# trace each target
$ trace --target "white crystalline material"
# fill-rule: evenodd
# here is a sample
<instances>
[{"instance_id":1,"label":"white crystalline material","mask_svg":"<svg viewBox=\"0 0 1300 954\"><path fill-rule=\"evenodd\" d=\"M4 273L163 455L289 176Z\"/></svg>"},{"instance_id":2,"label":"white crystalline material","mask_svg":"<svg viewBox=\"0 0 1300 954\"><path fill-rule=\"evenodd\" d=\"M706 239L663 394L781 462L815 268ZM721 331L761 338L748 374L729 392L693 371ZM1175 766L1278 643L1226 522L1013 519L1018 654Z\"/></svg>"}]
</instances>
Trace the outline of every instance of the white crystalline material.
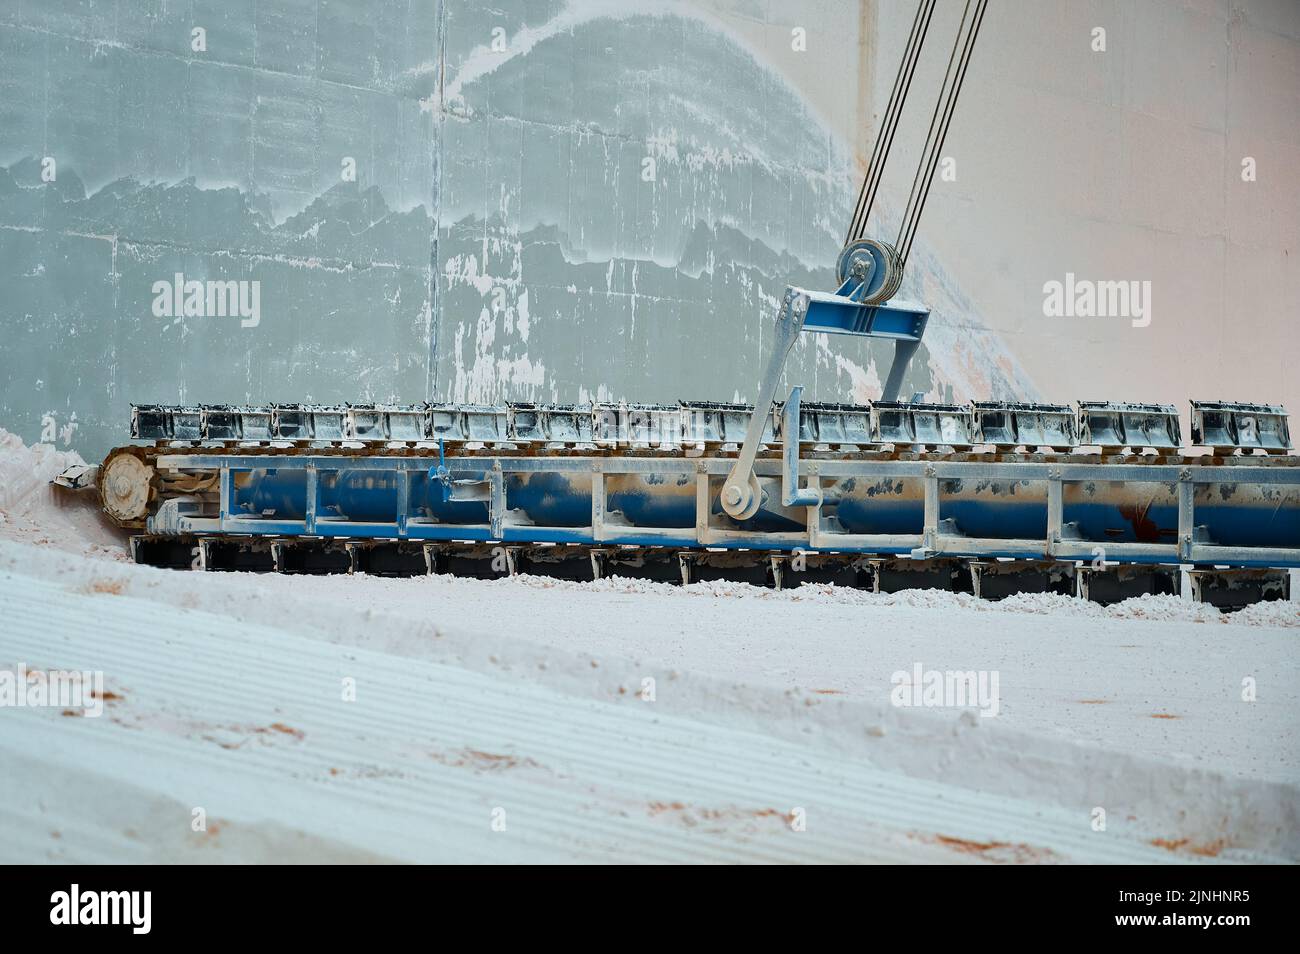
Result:
<instances>
[{"instance_id":1,"label":"white crystalline material","mask_svg":"<svg viewBox=\"0 0 1300 954\"><path fill-rule=\"evenodd\" d=\"M28 448L19 437L0 427L0 511L22 513L33 508L39 508L46 488L52 479L68 467L85 463L79 455L72 451L59 451L54 445L40 444Z\"/></svg>"},{"instance_id":2,"label":"white crystalline material","mask_svg":"<svg viewBox=\"0 0 1300 954\"><path fill-rule=\"evenodd\" d=\"M1217 831L1225 817L1236 847L1300 855L1294 834L1277 844L1300 785L1300 754L1294 744L1300 699L1296 630L1267 624L1294 620L1294 608L1272 604L1263 615L1226 614L1219 625L1155 618L1184 612L1181 601L1144 599L1110 611L1058 597L1034 596L990 604L938 591L880 595L813 585L779 594L742 585L713 583L686 587L617 579L582 585L532 578L484 580L439 576L402 579L177 572L116 563L0 540L0 586L7 576L11 593L29 593L32 580L55 586L70 598L41 597L51 616L66 613L48 632L84 626L72 604L90 597L141 620L129 651L145 659L171 636L154 626L161 605L190 614L188 625L246 636L247 627L267 627L275 634L255 637L259 654L291 668L305 639L332 645L346 657L355 650L475 672L499 681L501 693L527 683L574 698L576 707L612 701L658 717L694 720L836 753L847 762L865 759L882 770L1087 813L1089 806L1122 803L1160 838ZM999 673L999 709L995 719L962 715L971 708L897 708L892 702L893 677L915 668ZM118 678L138 692L145 673L117 667ZM318 746L319 724L284 717ZM1259 703L1244 700L1246 675L1259 680ZM656 683L656 705L639 700L647 677ZM234 709L229 724L248 724L251 715ZM165 707L186 697L158 697ZM523 738L507 726L506 741Z\"/></svg>"},{"instance_id":3,"label":"white crystalline material","mask_svg":"<svg viewBox=\"0 0 1300 954\"><path fill-rule=\"evenodd\" d=\"M1233 622L1248 625L1276 627L1300 626L1300 601L1273 601L1257 603L1233 614Z\"/></svg>"},{"instance_id":4,"label":"white crystalline material","mask_svg":"<svg viewBox=\"0 0 1300 954\"><path fill-rule=\"evenodd\" d=\"M1149 595L1127 600L1109 607L1109 615L1115 618L1169 621L1207 622L1226 622L1224 615L1211 605L1192 602L1173 595ZM1232 622L1241 622L1233 617Z\"/></svg>"},{"instance_id":5,"label":"white crystalline material","mask_svg":"<svg viewBox=\"0 0 1300 954\"><path fill-rule=\"evenodd\" d=\"M124 559L123 535L109 525L100 512L96 495L92 493L66 494L58 492L51 485L52 479L68 468L86 463L78 453L46 444L27 445L17 436L0 427L0 537L40 545L48 545L88 555Z\"/></svg>"},{"instance_id":6,"label":"white crystalline material","mask_svg":"<svg viewBox=\"0 0 1300 954\"><path fill-rule=\"evenodd\" d=\"M933 590L906 590L892 594L876 593L824 583L806 583L779 592L745 583L724 581L697 582L685 587L663 582L611 577L592 583L557 580L542 577L520 576L508 581L508 585L548 589L690 598L704 598L854 606L889 607L983 613L1012 613L1082 618L1300 627L1300 602L1278 602L1258 604L1238 613L1225 614L1210 605L1194 603L1169 595L1145 595L1107 606L1059 594L1019 594L997 601L979 599L970 594Z\"/></svg>"}]
</instances>

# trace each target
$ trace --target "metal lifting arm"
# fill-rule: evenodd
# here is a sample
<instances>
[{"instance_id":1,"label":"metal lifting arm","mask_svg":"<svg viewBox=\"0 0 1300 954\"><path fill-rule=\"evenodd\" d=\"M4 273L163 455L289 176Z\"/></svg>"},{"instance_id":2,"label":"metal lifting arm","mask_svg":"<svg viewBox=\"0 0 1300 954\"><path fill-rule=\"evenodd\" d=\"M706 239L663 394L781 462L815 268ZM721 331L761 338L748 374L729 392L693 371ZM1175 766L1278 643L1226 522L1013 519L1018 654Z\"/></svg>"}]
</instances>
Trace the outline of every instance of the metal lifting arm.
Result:
<instances>
[{"instance_id":1,"label":"metal lifting arm","mask_svg":"<svg viewBox=\"0 0 1300 954\"><path fill-rule=\"evenodd\" d=\"M762 504L762 494L753 467L763 432L766 415L763 411L772 407L786 360L801 331L883 338L895 340L894 358L883 390L883 400L895 400L902 385L903 375L922 338L929 311L920 304L898 300L879 305L863 305L860 298L871 285L869 267L859 260L836 294L788 287L777 317L775 342L755 400L755 408L738 458L724 484L721 500L725 512L735 519L743 520L753 516ZM784 439L798 441L797 430L793 437L787 430Z\"/></svg>"},{"instance_id":2,"label":"metal lifting arm","mask_svg":"<svg viewBox=\"0 0 1300 954\"><path fill-rule=\"evenodd\" d=\"M763 431L767 408L771 408L785 361L801 330L895 339L895 356L882 393L882 401L896 401L908 363L919 345L930 312L921 304L894 299L902 283L904 267L964 78L988 0L967 0L904 214L898 240L893 244L863 237L872 203L933 12L935 0L920 0L900 69L855 210L848 238L836 264L840 286L834 294L788 287L778 317L775 343L755 401L755 409L741 451L723 486L720 503L727 514L738 521L751 518L762 506L762 490L753 468ZM818 491L802 492L792 485L784 492L790 503L821 502ZM794 441L796 458L798 435L787 428L783 440Z\"/></svg>"}]
</instances>

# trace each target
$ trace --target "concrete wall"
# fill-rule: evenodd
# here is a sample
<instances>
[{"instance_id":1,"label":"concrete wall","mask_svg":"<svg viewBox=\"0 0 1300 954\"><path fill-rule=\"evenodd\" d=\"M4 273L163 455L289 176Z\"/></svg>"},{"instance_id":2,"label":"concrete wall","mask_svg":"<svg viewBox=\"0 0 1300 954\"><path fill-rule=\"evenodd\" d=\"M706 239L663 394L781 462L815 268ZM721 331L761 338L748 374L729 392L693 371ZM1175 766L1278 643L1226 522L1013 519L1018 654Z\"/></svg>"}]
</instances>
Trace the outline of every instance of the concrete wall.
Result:
<instances>
[{"instance_id":1,"label":"concrete wall","mask_svg":"<svg viewBox=\"0 0 1300 954\"><path fill-rule=\"evenodd\" d=\"M124 439L129 402L750 399L777 301L785 282L825 287L914 6L909 3L737 0L524 2L308 0L10 0L0 6L0 424L29 440L53 435L92 457ZM1018 3L993 0L946 152L957 158L957 180L935 184L905 290L934 306L928 343L907 384L933 397L1288 398L1297 346L1282 324L1300 296L1295 260L1298 15L1290 3ZM1098 279L1148 278L1154 282L1152 326L1043 318L1041 284L1068 271ZM800 344L787 377L820 399L866 399L880 386L890 349L813 337ZM156 282L184 279L259 282L260 318L156 315ZM956 7L946 0L910 107L926 119ZM905 128L881 206L886 229L912 165ZM1236 152L1258 157L1259 181L1235 187ZM1108 53L1090 53L1089 30L1107 24Z\"/></svg>"},{"instance_id":2,"label":"concrete wall","mask_svg":"<svg viewBox=\"0 0 1300 954\"><path fill-rule=\"evenodd\" d=\"M1300 413L1300 339L1295 331L1300 301L1300 4L1293 0L1081 0L1069 3L992 0L948 142L957 166L956 182L936 182L921 232L1043 394L1055 401L1116 398L1174 403L1185 411L1188 398L1282 402ZM1068 271L1083 279L1151 281L1151 322L1141 328L1122 318L1044 318L1043 283L1063 279ZM912 16L908 4L878 1L880 36L905 37ZM924 89L936 84L942 65L935 57L917 76ZM894 69L883 56L877 63L877 89L886 89ZM1106 28L1106 51L1092 50L1092 30ZM1256 180L1242 181L1242 160L1255 159ZM948 6L948 23L960 12Z\"/></svg>"},{"instance_id":3,"label":"concrete wall","mask_svg":"<svg viewBox=\"0 0 1300 954\"><path fill-rule=\"evenodd\" d=\"M30 441L52 425L61 434L75 420L72 443L91 456L124 439L129 403L147 401L229 402L344 398L359 394L422 398L428 385L436 149L430 112L420 103L433 88L438 21L433 7L389 3L136 0L110 3L9 0L0 7L0 406L0 422ZM154 316L154 284L180 273L193 280L260 281L260 324L247 328L232 318ZM357 159L357 181L341 180L344 156ZM55 181L42 181L43 157L57 162ZM205 29L205 53L192 49L194 28Z\"/></svg>"}]
</instances>

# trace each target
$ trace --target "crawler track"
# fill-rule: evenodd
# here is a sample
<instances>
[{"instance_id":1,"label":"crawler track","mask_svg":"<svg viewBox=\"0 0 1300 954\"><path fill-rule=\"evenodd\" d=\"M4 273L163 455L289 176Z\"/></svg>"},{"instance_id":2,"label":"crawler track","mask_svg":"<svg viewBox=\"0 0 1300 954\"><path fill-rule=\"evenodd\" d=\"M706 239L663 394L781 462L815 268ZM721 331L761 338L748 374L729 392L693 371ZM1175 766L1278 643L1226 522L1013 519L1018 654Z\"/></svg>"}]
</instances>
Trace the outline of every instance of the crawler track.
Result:
<instances>
[{"instance_id":1,"label":"crawler track","mask_svg":"<svg viewBox=\"0 0 1300 954\"><path fill-rule=\"evenodd\" d=\"M993 601L1020 593L1052 593L1085 599L1104 605L1147 594L1174 595L1186 586L1190 598L1230 612L1260 601L1290 599L1292 574L1278 569L1193 568L1184 574L1174 565L1109 565L1039 561L922 560L828 553L692 550L631 547L609 548L559 544L523 545L332 540L303 538L162 536L142 534L131 538L131 555L138 563L174 569L311 574L363 574L393 578L440 574L495 580L521 574L576 581L612 578L641 579L681 585L710 581L738 582L781 590L809 583L886 593L912 589L930 589L969 594Z\"/></svg>"}]
</instances>

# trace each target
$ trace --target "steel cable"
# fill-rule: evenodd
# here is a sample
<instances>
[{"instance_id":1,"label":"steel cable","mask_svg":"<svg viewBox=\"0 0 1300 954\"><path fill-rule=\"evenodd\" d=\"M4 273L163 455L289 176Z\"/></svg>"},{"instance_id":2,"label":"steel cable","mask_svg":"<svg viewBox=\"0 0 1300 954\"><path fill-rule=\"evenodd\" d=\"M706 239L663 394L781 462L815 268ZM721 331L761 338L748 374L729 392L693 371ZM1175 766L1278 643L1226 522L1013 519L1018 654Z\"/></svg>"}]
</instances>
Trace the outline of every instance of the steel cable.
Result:
<instances>
[{"instance_id":1,"label":"steel cable","mask_svg":"<svg viewBox=\"0 0 1300 954\"><path fill-rule=\"evenodd\" d=\"M881 128L874 143L866 175L857 201L845 244L862 238L903 107L929 26L936 0L920 0L887 107Z\"/></svg>"},{"instance_id":2,"label":"steel cable","mask_svg":"<svg viewBox=\"0 0 1300 954\"><path fill-rule=\"evenodd\" d=\"M968 30L967 23L971 0L967 0L938 101L932 116L925 145L905 210L896 245L899 255L900 269L905 266L920 218L929 193L937 166L987 5L988 0L976 0L975 10Z\"/></svg>"}]
</instances>

